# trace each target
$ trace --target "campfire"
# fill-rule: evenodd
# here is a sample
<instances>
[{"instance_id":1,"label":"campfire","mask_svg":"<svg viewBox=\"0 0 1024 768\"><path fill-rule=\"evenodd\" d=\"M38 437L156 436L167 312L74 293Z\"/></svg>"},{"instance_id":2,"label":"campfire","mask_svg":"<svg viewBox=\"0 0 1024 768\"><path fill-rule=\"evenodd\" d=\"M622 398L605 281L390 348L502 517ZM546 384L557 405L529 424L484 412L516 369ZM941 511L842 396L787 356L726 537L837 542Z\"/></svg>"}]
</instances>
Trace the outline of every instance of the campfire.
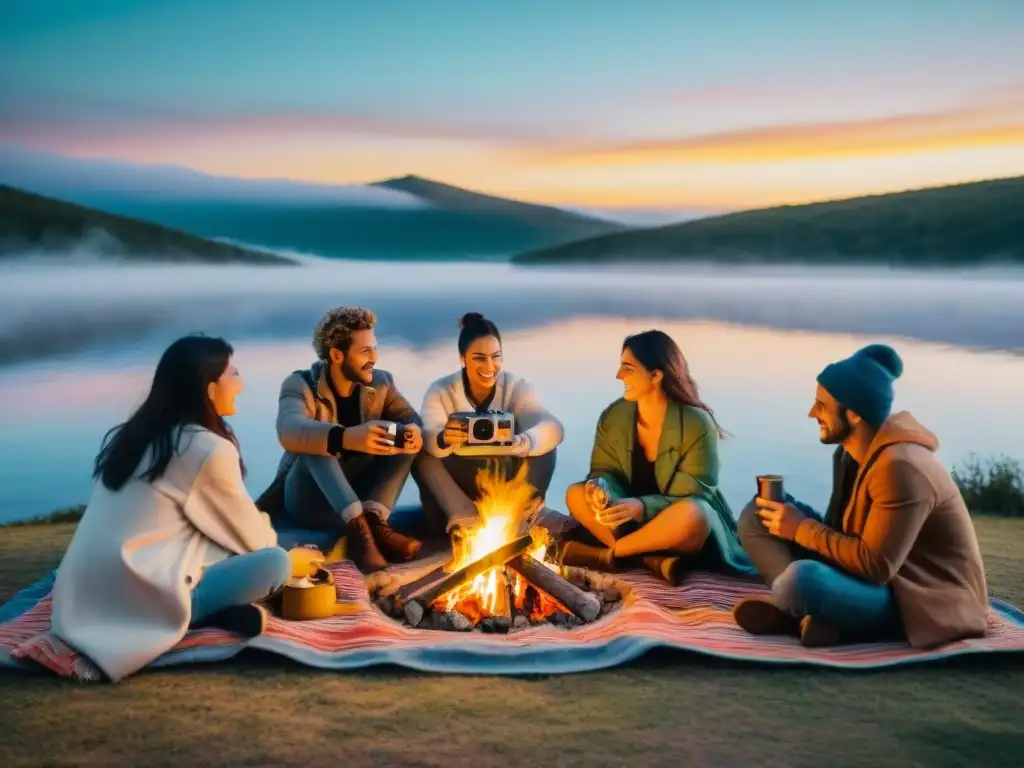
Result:
<instances>
[{"instance_id":1,"label":"campfire","mask_svg":"<svg viewBox=\"0 0 1024 768\"><path fill-rule=\"evenodd\" d=\"M571 627L594 621L619 605L621 593L611 580L575 574L576 578L563 578L561 566L549 561L550 532L535 523L540 507L533 488L527 481L525 463L515 477L507 478L496 465L481 471L477 478L479 523L454 540L452 560L387 595L378 595L377 605L386 613L412 627L459 631L510 632L545 623Z\"/></svg>"}]
</instances>

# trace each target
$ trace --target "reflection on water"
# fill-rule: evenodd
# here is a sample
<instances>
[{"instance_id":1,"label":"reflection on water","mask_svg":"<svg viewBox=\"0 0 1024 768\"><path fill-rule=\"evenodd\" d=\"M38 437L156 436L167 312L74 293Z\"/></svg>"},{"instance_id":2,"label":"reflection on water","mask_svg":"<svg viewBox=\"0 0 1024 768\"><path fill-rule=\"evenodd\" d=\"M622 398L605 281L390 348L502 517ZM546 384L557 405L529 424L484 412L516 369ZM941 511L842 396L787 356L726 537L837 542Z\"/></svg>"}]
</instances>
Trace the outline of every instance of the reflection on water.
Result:
<instances>
[{"instance_id":1,"label":"reflection on water","mask_svg":"<svg viewBox=\"0 0 1024 768\"><path fill-rule=\"evenodd\" d=\"M622 393L615 374L621 341L626 334L658 325L681 344L704 396L731 437L722 444L723 470L721 484L736 512L753 493L755 473L783 473L789 490L823 507L829 494L830 448L818 444L816 425L805 416L813 396L815 376L825 364L871 341L891 342L905 358L906 370L897 384L896 408L907 408L940 436L940 456L948 463L962 460L968 453L1005 454L1024 460L1024 409L1018 405L1020 381L1024 380L1024 359L1006 354L973 352L898 339L774 331L713 323L584 317L504 334L505 367L531 380L567 429L548 503L562 509L566 485L586 473L596 420L602 408ZM0 375L0 521L43 514L57 507L86 500L91 462L105 430L125 417L147 388L159 349L145 353L18 367ZM248 484L255 495L271 478L280 453L274 430L278 386L284 375L313 361L309 340L304 336L281 342L236 343L236 360L247 382L234 423L250 472ZM382 347L379 366L394 373L400 388L418 408L428 383L458 367L454 326L443 343L424 349L389 345ZM415 486L409 481L402 501L415 500Z\"/></svg>"},{"instance_id":2,"label":"reflection on water","mask_svg":"<svg viewBox=\"0 0 1024 768\"><path fill-rule=\"evenodd\" d=\"M640 315L683 320L706 319L785 329L870 334L885 333L985 349L1024 350L1024 274L1021 270L950 272L896 272L883 269L703 267L696 265L620 270L518 269L505 264L448 264L315 261L301 268L203 267L181 265L162 267L92 264L62 271L26 264L0 264L0 365L36 359L57 353L156 339L162 344L173 336L198 329L214 330L233 339L291 339L308 334L324 310L342 303L367 303L381 314L381 337L425 348L450 335L456 318L466 311L484 311L504 329L526 328L587 315L628 317Z\"/></svg>"}]
</instances>

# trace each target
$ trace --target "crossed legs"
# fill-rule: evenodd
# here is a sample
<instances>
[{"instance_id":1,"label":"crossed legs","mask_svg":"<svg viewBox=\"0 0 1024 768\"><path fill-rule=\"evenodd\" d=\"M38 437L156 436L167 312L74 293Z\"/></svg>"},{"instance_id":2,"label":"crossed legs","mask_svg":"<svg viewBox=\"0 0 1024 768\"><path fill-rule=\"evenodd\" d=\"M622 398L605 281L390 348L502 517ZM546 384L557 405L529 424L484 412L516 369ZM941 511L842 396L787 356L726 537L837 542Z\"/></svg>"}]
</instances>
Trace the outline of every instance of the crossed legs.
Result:
<instances>
[{"instance_id":1,"label":"crossed legs","mask_svg":"<svg viewBox=\"0 0 1024 768\"><path fill-rule=\"evenodd\" d=\"M798 633L805 645L830 645L836 642L895 638L903 633L896 601L890 586L869 584L850 575L806 549L772 535L757 516L755 504L751 502L743 509L738 522L738 533L745 550L771 591L771 598L747 598L734 607L734 617L739 625L753 634Z\"/></svg>"},{"instance_id":2,"label":"crossed legs","mask_svg":"<svg viewBox=\"0 0 1024 768\"><path fill-rule=\"evenodd\" d=\"M567 494L567 505L570 515L603 544L610 549L616 558L621 558L657 552L662 553L694 554L701 551L710 533L707 506L698 499L688 498L681 499L671 504L645 524L624 526L614 530L598 521L585 496L583 483L575 483L569 487Z\"/></svg>"}]
</instances>

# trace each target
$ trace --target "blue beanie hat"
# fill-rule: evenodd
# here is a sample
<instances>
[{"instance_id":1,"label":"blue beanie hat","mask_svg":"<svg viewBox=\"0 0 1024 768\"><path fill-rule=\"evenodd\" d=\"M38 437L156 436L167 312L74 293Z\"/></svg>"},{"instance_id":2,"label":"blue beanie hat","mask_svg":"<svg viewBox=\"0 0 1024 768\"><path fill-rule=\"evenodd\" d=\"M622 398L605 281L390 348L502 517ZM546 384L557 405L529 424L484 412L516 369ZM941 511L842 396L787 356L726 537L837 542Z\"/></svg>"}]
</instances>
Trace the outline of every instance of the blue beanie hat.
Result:
<instances>
[{"instance_id":1,"label":"blue beanie hat","mask_svg":"<svg viewBox=\"0 0 1024 768\"><path fill-rule=\"evenodd\" d=\"M818 375L817 380L841 405L857 414L869 424L877 429L884 423L890 414L893 398L893 381L903 373L903 363L897 352L887 345L873 344L859 350L850 357L830 364Z\"/></svg>"}]
</instances>

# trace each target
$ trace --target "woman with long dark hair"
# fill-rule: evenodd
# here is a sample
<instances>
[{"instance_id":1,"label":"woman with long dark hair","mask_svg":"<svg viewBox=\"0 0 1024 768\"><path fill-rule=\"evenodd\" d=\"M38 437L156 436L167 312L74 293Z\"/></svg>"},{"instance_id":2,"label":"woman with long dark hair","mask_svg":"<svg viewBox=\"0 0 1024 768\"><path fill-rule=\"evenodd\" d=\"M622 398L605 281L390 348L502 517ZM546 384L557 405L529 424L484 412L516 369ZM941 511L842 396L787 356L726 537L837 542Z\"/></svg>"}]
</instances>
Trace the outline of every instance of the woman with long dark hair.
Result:
<instances>
[{"instance_id":1,"label":"woman with long dark hair","mask_svg":"<svg viewBox=\"0 0 1024 768\"><path fill-rule=\"evenodd\" d=\"M587 481L571 485L566 496L569 512L582 528L561 542L562 563L610 570L627 558L641 557L645 565L670 582L677 583L687 568L721 566L750 574L754 571L740 544L734 517L718 486L719 467L718 442L724 435L710 407L701 399L685 359L677 344L661 330L650 330L624 339L617 378L624 384L624 396L604 410L598 422Z\"/></svg>"},{"instance_id":2,"label":"woman with long dark hair","mask_svg":"<svg viewBox=\"0 0 1024 768\"><path fill-rule=\"evenodd\" d=\"M93 494L58 571L53 594L53 632L93 661L115 682L139 669L176 645L189 627L218 626L250 637L262 633L267 613L259 603L285 583L291 574L289 554L279 547L268 517L256 508L243 483L244 468L233 432L224 419L235 412L234 399L244 386L231 360L234 349L223 339L193 335L172 342L159 361L148 396L127 421L108 432L95 462Z\"/></svg>"}]
</instances>

